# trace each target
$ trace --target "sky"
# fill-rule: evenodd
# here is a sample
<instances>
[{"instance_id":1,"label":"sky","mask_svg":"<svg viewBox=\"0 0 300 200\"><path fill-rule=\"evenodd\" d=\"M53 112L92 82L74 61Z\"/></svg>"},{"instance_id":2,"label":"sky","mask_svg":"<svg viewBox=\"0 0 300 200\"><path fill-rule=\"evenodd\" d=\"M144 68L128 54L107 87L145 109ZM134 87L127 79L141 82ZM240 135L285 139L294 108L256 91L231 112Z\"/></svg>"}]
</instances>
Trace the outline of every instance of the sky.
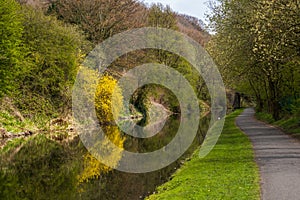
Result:
<instances>
[{"instance_id":1,"label":"sky","mask_svg":"<svg viewBox=\"0 0 300 200\"><path fill-rule=\"evenodd\" d=\"M205 18L205 13L209 13L210 9L209 10L209 5L208 1L210 0L139 0L150 5L152 3L161 3L164 5L170 5L173 11L183 14L185 14L196 17L200 19L204 22L207 23L207 21Z\"/></svg>"}]
</instances>

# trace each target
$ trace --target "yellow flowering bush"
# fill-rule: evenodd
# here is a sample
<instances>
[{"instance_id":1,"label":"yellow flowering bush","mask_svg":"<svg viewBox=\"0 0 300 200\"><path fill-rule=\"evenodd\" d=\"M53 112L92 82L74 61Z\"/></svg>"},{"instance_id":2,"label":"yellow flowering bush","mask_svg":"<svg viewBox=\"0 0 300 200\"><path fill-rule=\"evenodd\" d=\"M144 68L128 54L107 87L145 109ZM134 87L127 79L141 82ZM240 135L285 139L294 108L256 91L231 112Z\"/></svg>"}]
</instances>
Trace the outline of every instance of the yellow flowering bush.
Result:
<instances>
[{"instance_id":1,"label":"yellow flowering bush","mask_svg":"<svg viewBox=\"0 0 300 200\"><path fill-rule=\"evenodd\" d=\"M102 124L106 124L114 121L114 116L119 116L123 106L123 99L120 87L117 85L117 81L111 76L107 75L103 75L99 80L95 95L95 105L96 113L100 123ZM114 102L114 105L112 105L112 102ZM115 93L114 95L112 94Z\"/></svg>"}]
</instances>

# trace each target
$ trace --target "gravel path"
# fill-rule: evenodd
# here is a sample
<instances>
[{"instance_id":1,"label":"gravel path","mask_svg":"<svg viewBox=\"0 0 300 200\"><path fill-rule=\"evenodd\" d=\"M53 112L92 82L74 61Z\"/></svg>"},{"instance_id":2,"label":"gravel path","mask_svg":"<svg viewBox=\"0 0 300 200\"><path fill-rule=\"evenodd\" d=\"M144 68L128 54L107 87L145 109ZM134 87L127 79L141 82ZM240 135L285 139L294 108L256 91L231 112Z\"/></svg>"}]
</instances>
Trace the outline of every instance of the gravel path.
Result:
<instances>
[{"instance_id":1,"label":"gravel path","mask_svg":"<svg viewBox=\"0 0 300 200\"><path fill-rule=\"evenodd\" d=\"M236 119L236 123L240 128L243 131L247 134L252 142L254 148L256 161L260 169L261 179L261 190L262 194L261 196L263 200L300 200L300 142L283 133L281 130L254 119L254 111L252 108L248 108Z\"/></svg>"}]
</instances>

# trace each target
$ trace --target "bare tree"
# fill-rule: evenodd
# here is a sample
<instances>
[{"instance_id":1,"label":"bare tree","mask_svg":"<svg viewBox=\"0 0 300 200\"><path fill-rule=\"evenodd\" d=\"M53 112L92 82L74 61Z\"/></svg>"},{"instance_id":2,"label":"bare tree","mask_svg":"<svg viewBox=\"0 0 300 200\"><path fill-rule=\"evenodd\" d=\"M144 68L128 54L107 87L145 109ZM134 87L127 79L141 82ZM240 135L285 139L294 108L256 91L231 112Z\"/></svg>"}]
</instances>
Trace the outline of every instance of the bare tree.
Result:
<instances>
[{"instance_id":1,"label":"bare tree","mask_svg":"<svg viewBox=\"0 0 300 200\"><path fill-rule=\"evenodd\" d=\"M59 19L69 23L76 24L83 30L85 31L87 35L89 40L95 43L98 43L106 39L115 34L132 28L141 27L145 19L145 7L140 3L135 0L86 0L82 1L76 0L55 0L51 5L49 9L49 13L56 13Z\"/></svg>"}]
</instances>

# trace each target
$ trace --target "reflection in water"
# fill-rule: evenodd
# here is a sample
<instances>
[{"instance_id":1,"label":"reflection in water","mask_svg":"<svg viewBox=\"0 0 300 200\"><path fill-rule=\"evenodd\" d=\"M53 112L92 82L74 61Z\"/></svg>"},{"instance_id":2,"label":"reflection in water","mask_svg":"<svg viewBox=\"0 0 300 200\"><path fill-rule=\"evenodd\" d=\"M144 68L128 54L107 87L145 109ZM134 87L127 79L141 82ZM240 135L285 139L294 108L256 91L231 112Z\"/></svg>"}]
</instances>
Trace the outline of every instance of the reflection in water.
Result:
<instances>
[{"instance_id":1,"label":"reflection in water","mask_svg":"<svg viewBox=\"0 0 300 200\"><path fill-rule=\"evenodd\" d=\"M119 120L118 123L121 127L121 128L125 133L138 138L149 138L155 135L160 132L168 118L171 114L172 112L168 110L162 105L158 103L154 102L151 102L147 109L147 111L148 115L143 117L142 119L138 121L135 119L128 118L127 120Z\"/></svg>"},{"instance_id":2,"label":"reflection in water","mask_svg":"<svg viewBox=\"0 0 300 200\"><path fill-rule=\"evenodd\" d=\"M139 174L131 174L109 169L90 156L78 138L67 144L60 144L48 139L42 135L34 136L21 145L15 144L16 148L10 148L3 150L1 154L0 189L0 199L85 199L89 200L96 199L128 199L132 200L139 199L148 195L154 191L157 186L167 181L170 176L180 165L202 142L208 128L209 120L209 116L201 119L197 136L192 145L181 158L169 166L154 172ZM116 137L119 133L119 129L114 126L105 127L107 136L117 145L124 146L124 149L134 152L150 152L164 147L173 139L179 127L180 120L180 116L172 115L160 121L156 120L157 124L148 127L148 131L157 131L164 125L162 129L155 136L148 138L136 138L123 134L123 137ZM122 161L121 152L116 152L112 157L112 162Z\"/></svg>"},{"instance_id":3,"label":"reflection in water","mask_svg":"<svg viewBox=\"0 0 300 200\"><path fill-rule=\"evenodd\" d=\"M101 128L112 143L107 140L99 140L99 137L94 144L93 148L90 149L91 153L88 151L84 157L84 163L83 170L79 176L78 175L78 180L80 183L87 182L91 179L99 178L102 174L106 174L112 169L105 165L100 162L102 160L106 160L110 166L116 167L118 164L122 156L123 149L124 138L121 137L120 132L118 126L109 125ZM119 146L120 148L114 148L114 146ZM94 135L98 135L97 131Z\"/></svg>"}]
</instances>

